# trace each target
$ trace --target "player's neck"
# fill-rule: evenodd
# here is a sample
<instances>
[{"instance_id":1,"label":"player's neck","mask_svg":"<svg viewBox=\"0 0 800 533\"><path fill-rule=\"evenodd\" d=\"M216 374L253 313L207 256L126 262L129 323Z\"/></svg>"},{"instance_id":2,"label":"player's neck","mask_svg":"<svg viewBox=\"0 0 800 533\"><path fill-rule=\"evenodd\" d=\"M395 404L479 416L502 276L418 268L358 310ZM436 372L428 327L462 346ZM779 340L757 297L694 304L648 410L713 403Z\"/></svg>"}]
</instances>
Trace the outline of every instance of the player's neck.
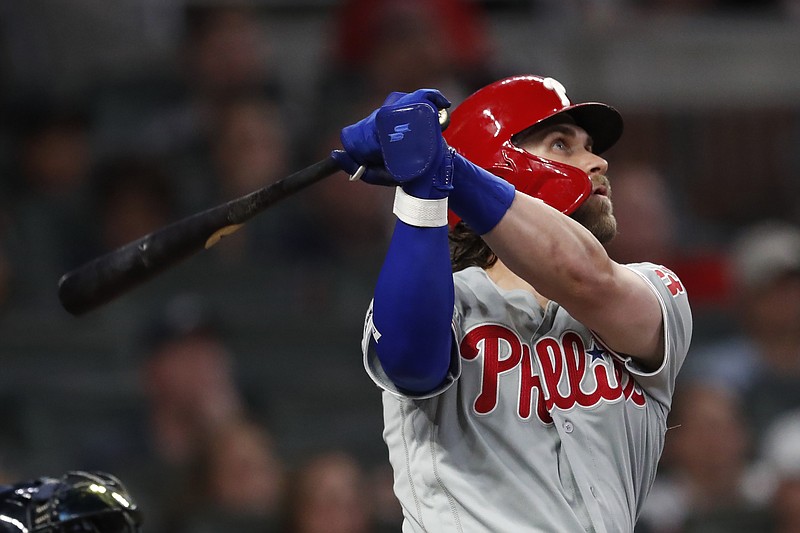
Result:
<instances>
[{"instance_id":1,"label":"player's neck","mask_svg":"<svg viewBox=\"0 0 800 533\"><path fill-rule=\"evenodd\" d=\"M486 271L491 280L499 287L505 290L512 290L519 289L527 291L534 295L534 296L542 307L545 309L549 300L536 291L533 286L512 272L503 262L498 259L493 266L487 268Z\"/></svg>"}]
</instances>

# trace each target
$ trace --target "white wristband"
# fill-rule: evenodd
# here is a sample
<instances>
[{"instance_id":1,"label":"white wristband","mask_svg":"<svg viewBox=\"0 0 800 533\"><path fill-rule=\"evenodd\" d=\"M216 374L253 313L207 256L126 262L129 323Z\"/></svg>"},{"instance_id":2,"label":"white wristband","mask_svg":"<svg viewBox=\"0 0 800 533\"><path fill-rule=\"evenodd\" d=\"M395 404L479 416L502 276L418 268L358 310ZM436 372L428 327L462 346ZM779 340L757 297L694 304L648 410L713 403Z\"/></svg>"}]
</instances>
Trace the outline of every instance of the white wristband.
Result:
<instances>
[{"instance_id":1,"label":"white wristband","mask_svg":"<svg viewBox=\"0 0 800 533\"><path fill-rule=\"evenodd\" d=\"M448 205L447 198L437 199L421 199L410 195L404 192L401 187L397 187L394 201L393 212L400 220L412 226L421 227L441 227L448 225Z\"/></svg>"}]
</instances>

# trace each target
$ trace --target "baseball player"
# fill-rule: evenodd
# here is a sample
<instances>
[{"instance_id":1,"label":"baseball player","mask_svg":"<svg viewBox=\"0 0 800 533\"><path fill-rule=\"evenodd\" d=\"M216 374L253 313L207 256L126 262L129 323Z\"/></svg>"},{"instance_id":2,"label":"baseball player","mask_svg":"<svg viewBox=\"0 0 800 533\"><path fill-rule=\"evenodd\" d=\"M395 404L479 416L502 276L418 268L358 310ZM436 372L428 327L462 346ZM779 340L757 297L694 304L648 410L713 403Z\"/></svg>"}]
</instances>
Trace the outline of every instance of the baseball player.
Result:
<instances>
[{"instance_id":1,"label":"baseball player","mask_svg":"<svg viewBox=\"0 0 800 533\"><path fill-rule=\"evenodd\" d=\"M0 533L139 533L141 524L141 515L135 503L120 480L110 474L99 472L72 471L59 478L44 477L37 479L0 487Z\"/></svg>"},{"instance_id":2,"label":"baseball player","mask_svg":"<svg viewBox=\"0 0 800 533\"><path fill-rule=\"evenodd\" d=\"M571 104L562 85L552 78L517 76L492 83L467 98L451 115L451 123L443 138L436 111L451 105L440 92L428 89L390 95L380 109L340 132L344 150L332 154L345 169L370 183L398 185L394 207L397 220L365 324L363 344L365 366L372 379L383 389L384 435L394 473L395 491L404 511L403 532L631 532L654 479L662 448L675 381L689 345L693 325L686 293L678 277L666 267L649 263L622 265L610 260L602 245L616 233L606 162L600 155L620 138L623 122L615 109L600 103ZM448 244L448 209L452 211L452 256Z\"/></svg>"}]
</instances>

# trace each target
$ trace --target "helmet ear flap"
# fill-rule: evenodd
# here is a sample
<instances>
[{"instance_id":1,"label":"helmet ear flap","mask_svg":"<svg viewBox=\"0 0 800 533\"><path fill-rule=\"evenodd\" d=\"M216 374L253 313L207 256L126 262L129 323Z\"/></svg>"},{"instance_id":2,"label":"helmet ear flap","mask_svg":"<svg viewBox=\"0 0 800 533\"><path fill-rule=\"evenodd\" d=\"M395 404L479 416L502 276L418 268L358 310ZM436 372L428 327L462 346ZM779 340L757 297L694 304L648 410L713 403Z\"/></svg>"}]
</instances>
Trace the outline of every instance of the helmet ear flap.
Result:
<instances>
[{"instance_id":1,"label":"helmet ear flap","mask_svg":"<svg viewBox=\"0 0 800 533\"><path fill-rule=\"evenodd\" d=\"M572 213L591 195L592 183L588 175L579 168L536 156L518 148L514 147L503 151L503 158L508 164L493 166L490 171L512 183L518 191L539 199L555 209L567 215Z\"/></svg>"},{"instance_id":2,"label":"helmet ear flap","mask_svg":"<svg viewBox=\"0 0 800 533\"><path fill-rule=\"evenodd\" d=\"M602 103L592 102L572 104L566 95L564 87L554 79L531 75L520 75L499 80L480 89L468 97L452 111L450 127L443 133L447 144L473 163L503 178L514 185L518 191L540 199L552 207L569 216L590 196L592 187L590 177L580 169L537 157L515 146L512 137L554 116L566 114L592 137L594 153L599 154L611 147L620 137L623 127L622 118L615 109ZM459 219L452 214L451 224Z\"/></svg>"},{"instance_id":3,"label":"helmet ear flap","mask_svg":"<svg viewBox=\"0 0 800 533\"><path fill-rule=\"evenodd\" d=\"M571 214L591 195L592 185L590 177L579 168L539 157L517 148L510 151L503 149L503 162L492 165L487 170L511 183L517 191L539 199L551 207L567 215ZM449 226L453 228L461 219L451 211L447 214Z\"/></svg>"}]
</instances>

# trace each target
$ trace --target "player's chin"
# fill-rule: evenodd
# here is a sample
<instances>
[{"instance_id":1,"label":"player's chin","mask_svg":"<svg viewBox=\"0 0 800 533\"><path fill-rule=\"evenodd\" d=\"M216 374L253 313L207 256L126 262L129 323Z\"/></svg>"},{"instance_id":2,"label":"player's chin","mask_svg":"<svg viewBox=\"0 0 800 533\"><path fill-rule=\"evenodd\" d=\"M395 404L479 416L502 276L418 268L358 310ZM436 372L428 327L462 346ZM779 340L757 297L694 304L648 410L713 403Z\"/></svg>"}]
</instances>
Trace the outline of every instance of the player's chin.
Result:
<instances>
[{"instance_id":1,"label":"player's chin","mask_svg":"<svg viewBox=\"0 0 800 533\"><path fill-rule=\"evenodd\" d=\"M611 241L617 235L617 221L613 214L613 208L610 200L607 196L593 195L573 213L572 217L578 222L588 229L601 243L605 244Z\"/></svg>"}]
</instances>

